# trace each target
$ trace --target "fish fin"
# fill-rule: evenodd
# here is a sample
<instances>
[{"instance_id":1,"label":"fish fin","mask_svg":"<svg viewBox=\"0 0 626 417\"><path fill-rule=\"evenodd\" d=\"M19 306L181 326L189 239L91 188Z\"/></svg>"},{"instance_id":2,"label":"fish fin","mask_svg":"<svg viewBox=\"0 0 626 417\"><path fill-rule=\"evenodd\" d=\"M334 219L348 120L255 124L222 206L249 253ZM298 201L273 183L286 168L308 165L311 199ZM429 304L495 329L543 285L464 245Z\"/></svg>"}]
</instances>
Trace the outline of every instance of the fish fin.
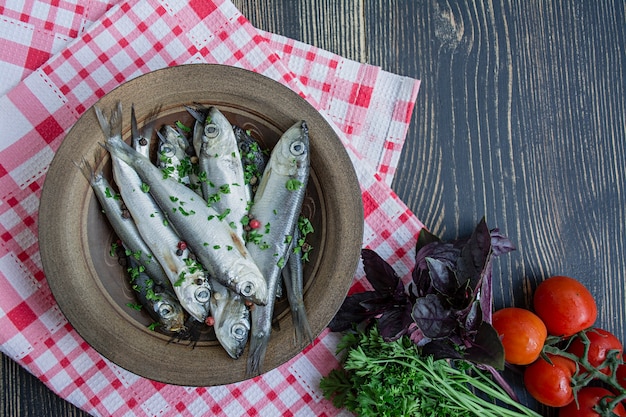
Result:
<instances>
[{"instance_id":1,"label":"fish fin","mask_svg":"<svg viewBox=\"0 0 626 417\"><path fill-rule=\"evenodd\" d=\"M139 131L136 117L134 104L135 103L131 104L131 133L133 142L137 141L141 139L141 135Z\"/></svg>"},{"instance_id":2,"label":"fish fin","mask_svg":"<svg viewBox=\"0 0 626 417\"><path fill-rule=\"evenodd\" d=\"M96 114L97 119L104 134L106 138L110 137L110 133L111 131L108 120L102 111L98 106L94 106L94 110Z\"/></svg>"},{"instance_id":3,"label":"fish fin","mask_svg":"<svg viewBox=\"0 0 626 417\"><path fill-rule=\"evenodd\" d=\"M204 123L206 119L208 112L208 108L203 107L199 105L195 108L186 105L184 106L191 116L198 121L202 123Z\"/></svg>"},{"instance_id":4,"label":"fish fin","mask_svg":"<svg viewBox=\"0 0 626 417\"><path fill-rule=\"evenodd\" d=\"M265 332L263 335L250 337L249 351L247 361L246 375L249 377L253 377L262 374L263 364L270 336L270 332Z\"/></svg>"},{"instance_id":5,"label":"fish fin","mask_svg":"<svg viewBox=\"0 0 626 417\"><path fill-rule=\"evenodd\" d=\"M97 180L102 178L102 173L96 171L96 169L92 166L90 162L83 157L80 163L72 160L72 162L81 172L90 184L94 184ZM100 149L96 149L95 154L95 161L101 160L101 154Z\"/></svg>"},{"instance_id":6,"label":"fish fin","mask_svg":"<svg viewBox=\"0 0 626 417\"><path fill-rule=\"evenodd\" d=\"M94 110L96 114L97 118L105 137L110 138L116 136L121 137L122 125L122 104L118 100L116 107L112 110L109 121L106 117L100 108L94 105Z\"/></svg>"},{"instance_id":7,"label":"fish fin","mask_svg":"<svg viewBox=\"0 0 626 417\"><path fill-rule=\"evenodd\" d=\"M116 107L112 110L109 123L110 125L110 130L111 136L121 137L122 131L122 105L119 100Z\"/></svg>"},{"instance_id":8,"label":"fish fin","mask_svg":"<svg viewBox=\"0 0 626 417\"><path fill-rule=\"evenodd\" d=\"M313 336L303 303L298 305L294 308L292 308L292 316L293 324L295 331L295 342L297 346L307 345L313 341Z\"/></svg>"}]
</instances>

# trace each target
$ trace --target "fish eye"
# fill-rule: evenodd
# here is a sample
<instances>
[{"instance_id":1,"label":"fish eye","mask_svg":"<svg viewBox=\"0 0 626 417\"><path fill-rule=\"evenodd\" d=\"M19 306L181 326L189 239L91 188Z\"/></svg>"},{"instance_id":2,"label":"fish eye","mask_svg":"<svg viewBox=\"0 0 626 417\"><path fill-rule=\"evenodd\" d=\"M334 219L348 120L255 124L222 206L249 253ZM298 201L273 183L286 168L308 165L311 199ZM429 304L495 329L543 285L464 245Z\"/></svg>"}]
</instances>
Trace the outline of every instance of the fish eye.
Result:
<instances>
[{"instance_id":1,"label":"fish eye","mask_svg":"<svg viewBox=\"0 0 626 417\"><path fill-rule=\"evenodd\" d=\"M301 141L294 141L290 146L290 151L293 155L297 156L301 155L305 152L306 148L305 144Z\"/></svg>"},{"instance_id":2,"label":"fish eye","mask_svg":"<svg viewBox=\"0 0 626 417\"><path fill-rule=\"evenodd\" d=\"M247 333L247 327L240 323L239 323L232 325L231 332L232 334L236 339L241 340L245 338Z\"/></svg>"},{"instance_id":3,"label":"fish eye","mask_svg":"<svg viewBox=\"0 0 626 417\"><path fill-rule=\"evenodd\" d=\"M170 304L164 303L159 308L159 309L158 313L160 317L167 317L173 313L174 309Z\"/></svg>"},{"instance_id":4,"label":"fish eye","mask_svg":"<svg viewBox=\"0 0 626 417\"><path fill-rule=\"evenodd\" d=\"M208 137L209 138L214 138L218 136L220 132L220 131L219 127L215 124L214 123L210 123L205 126L204 131L204 135Z\"/></svg>"},{"instance_id":5,"label":"fish eye","mask_svg":"<svg viewBox=\"0 0 626 417\"><path fill-rule=\"evenodd\" d=\"M239 287L241 288L240 292L242 296L247 297L253 295L255 288L254 284L251 282L245 282Z\"/></svg>"},{"instance_id":6,"label":"fish eye","mask_svg":"<svg viewBox=\"0 0 626 417\"><path fill-rule=\"evenodd\" d=\"M175 155L175 151L174 148L169 145L165 145L161 147L161 152L164 156L171 157Z\"/></svg>"},{"instance_id":7,"label":"fish eye","mask_svg":"<svg viewBox=\"0 0 626 417\"><path fill-rule=\"evenodd\" d=\"M202 287L195 290L194 296L197 301L201 303L205 303L209 301L210 297L210 292L208 288Z\"/></svg>"}]
</instances>

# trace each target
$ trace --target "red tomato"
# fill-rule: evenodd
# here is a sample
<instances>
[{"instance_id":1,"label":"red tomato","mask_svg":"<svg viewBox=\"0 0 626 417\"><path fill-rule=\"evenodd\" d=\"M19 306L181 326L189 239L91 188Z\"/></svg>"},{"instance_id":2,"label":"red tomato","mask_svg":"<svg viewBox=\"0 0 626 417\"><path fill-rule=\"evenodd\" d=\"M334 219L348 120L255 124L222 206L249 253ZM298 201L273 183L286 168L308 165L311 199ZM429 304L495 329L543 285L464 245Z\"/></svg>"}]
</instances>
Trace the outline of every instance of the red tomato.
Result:
<instances>
[{"instance_id":1,"label":"red tomato","mask_svg":"<svg viewBox=\"0 0 626 417\"><path fill-rule=\"evenodd\" d=\"M529 393L538 401L543 404L554 407L561 407L566 405L574 400L571 384L571 379L576 370L576 366L574 362L564 357L552 355L548 355L553 364L551 364L542 357L527 367L524 373L524 384Z\"/></svg>"},{"instance_id":2,"label":"red tomato","mask_svg":"<svg viewBox=\"0 0 626 417\"><path fill-rule=\"evenodd\" d=\"M594 328L586 332L586 334L590 342L588 354L588 360L593 367L598 368L606 360L608 352L611 350L619 350L620 352L619 356L621 357L621 352L623 349L622 343L611 333L605 330L598 328ZM582 357L584 353L584 345L581 338L576 337L572 342L567 351L574 354L579 357ZM600 369L604 374L609 375L611 370L605 366L604 368Z\"/></svg>"},{"instance_id":3,"label":"red tomato","mask_svg":"<svg viewBox=\"0 0 626 417\"><path fill-rule=\"evenodd\" d=\"M551 335L568 337L593 325L597 317L597 305L592 295L585 286L575 279L564 276L553 276L540 283L535 291L533 299L534 309L537 315L542 319Z\"/></svg>"},{"instance_id":4,"label":"red tomato","mask_svg":"<svg viewBox=\"0 0 626 417\"><path fill-rule=\"evenodd\" d=\"M535 361L539 356L543 347L547 334L546 327L539 317L527 309L511 307L509 308L504 308L493 313L492 320L492 325L498 333L502 341L504 347L505 359L508 363L519 365L527 365Z\"/></svg>"},{"instance_id":5,"label":"red tomato","mask_svg":"<svg viewBox=\"0 0 626 417\"><path fill-rule=\"evenodd\" d=\"M577 395L578 404L574 401L559 410L559 417L596 417L601 415L593 409L602 399L604 397L614 395L606 389L599 387L582 387ZM618 403L612 411L616 415L622 417L626 417L626 411L621 403ZM602 401L605 402L609 401L609 398Z\"/></svg>"}]
</instances>

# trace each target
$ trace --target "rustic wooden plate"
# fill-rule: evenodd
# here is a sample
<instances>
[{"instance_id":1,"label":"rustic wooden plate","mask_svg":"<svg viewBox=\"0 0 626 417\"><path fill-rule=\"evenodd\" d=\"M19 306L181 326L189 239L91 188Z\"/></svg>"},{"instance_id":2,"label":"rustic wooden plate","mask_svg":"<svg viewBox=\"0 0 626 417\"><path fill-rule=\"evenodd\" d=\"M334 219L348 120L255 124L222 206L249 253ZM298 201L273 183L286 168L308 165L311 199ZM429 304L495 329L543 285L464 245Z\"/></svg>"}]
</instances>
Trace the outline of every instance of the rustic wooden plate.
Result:
<instances>
[{"instance_id":1,"label":"rustic wooden plate","mask_svg":"<svg viewBox=\"0 0 626 417\"><path fill-rule=\"evenodd\" d=\"M171 384L195 386L220 385L244 380L247 350L239 360L232 360L209 334L203 334L194 349L186 342L171 341L170 337L146 328L151 321L147 314L133 310L125 304L135 301L125 271L109 253L114 236L88 183L74 163L84 159L94 162L110 176L110 162L99 145L104 139L93 110L89 108L69 132L51 164L43 190L39 215L39 234L42 262L50 287L61 310L80 335L101 354L119 366L144 377ZM182 105L194 103L216 105L233 123L247 129L267 147L271 147L285 130L298 120L307 120L310 131L312 169L304 209L316 228L310 242L314 248L305 269L305 302L313 332L317 335L322 332L337 311L348 291L359 259L363 229L363 211L359 186L348 155L331 127L316 110L297 94L269 78L239 68L206 64L193 64L158 70L125 83L102 98L96 105L108 111L120 100L124 110L124 138L130 138L130 109L133 102L140 126L154 107L162 106L156 126L188 117ZM291 317L287 303L280 300L275 311L275 326L265 360L264 371L271 370L297 355L305 346L295 346Z\"/></svg>"}]
</instances>

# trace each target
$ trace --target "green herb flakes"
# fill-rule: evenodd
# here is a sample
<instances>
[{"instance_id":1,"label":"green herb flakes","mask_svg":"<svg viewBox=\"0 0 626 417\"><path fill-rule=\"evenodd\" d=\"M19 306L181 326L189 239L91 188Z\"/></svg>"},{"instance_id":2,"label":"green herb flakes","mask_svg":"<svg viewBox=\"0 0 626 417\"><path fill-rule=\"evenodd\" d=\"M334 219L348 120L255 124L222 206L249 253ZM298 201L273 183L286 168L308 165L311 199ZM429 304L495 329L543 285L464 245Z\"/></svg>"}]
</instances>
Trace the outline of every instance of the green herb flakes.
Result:
<instances>
[{"instance_id":1,"label":"green herb flakes","mask_svg":"<svg viewBox=\"0 0 626 417\"><path fill-rule=\"evenodd\" d=\"M300 181L296 179L289 179L286 183L286 188L290 191L294 191L298 190L303 187L304 184Z\"/></svg>"}]
</instances>

